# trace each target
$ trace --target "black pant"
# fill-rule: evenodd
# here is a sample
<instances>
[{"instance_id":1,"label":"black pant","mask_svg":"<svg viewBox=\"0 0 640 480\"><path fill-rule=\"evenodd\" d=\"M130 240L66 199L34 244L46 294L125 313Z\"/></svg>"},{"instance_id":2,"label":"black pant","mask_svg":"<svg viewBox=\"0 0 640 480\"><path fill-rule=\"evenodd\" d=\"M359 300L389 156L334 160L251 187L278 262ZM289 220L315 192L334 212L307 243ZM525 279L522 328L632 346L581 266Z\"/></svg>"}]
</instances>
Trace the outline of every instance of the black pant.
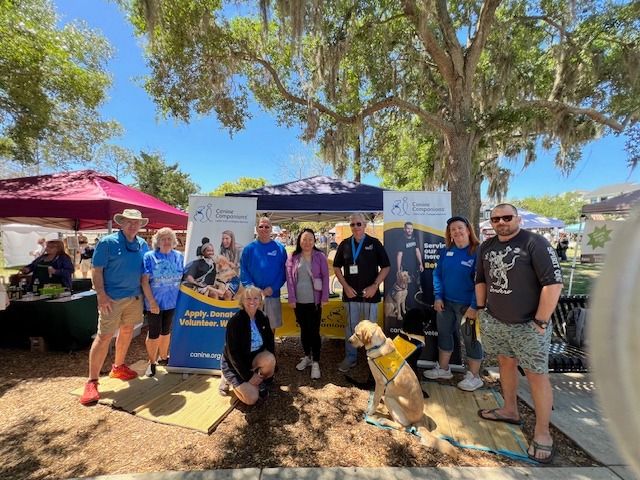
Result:
<instances>
[{"instance_id":1,"label":"black pant","mask_svg":"<svg viewBox=\"0 0 640 480\"><path fill-rule=\"evenodd\" d=\"M300 327L301 331L300 337L305 355L312 357L313 361L319 362L321 345L320 327L322 310L321 305L317 305L312 303L296 303L295 312L296 320Z\"/></svg>"}]
</instances>

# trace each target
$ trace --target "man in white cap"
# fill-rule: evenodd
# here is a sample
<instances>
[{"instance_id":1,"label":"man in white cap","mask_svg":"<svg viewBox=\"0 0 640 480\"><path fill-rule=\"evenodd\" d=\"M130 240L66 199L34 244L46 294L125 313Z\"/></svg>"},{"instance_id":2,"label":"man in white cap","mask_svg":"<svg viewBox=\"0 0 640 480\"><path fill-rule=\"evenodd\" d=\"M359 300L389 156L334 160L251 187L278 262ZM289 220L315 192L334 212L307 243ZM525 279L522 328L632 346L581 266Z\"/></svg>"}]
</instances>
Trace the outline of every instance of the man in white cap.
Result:
<instances>
[{"instance_id":1,"label":"man in white cap","mask_svg":"<svg viewBox=\"0 0 640 480\"><path fill-rule=\"evenodd\" d=\"M115 332L119 330L115 346L115 362L108 376L126 381L137 377L137 373L128 367L124 361L132 338L134 325L142 321L143 309L143 299L141 287L141 277L143 273L143 254L149 250L146 241L137 235L140 229L147 225L149 218L144 218L138 209L125 209L122 214L115 214L114 220L120 227L120 231L103 237L96 246L92 261L92 277L97 296L99 314L97 334L90 350L89 363L89 378L80 401L84 406L95 403L99 400L98 385L99 374L108 352L110 342Z\"/></svg>"}]
</instances>

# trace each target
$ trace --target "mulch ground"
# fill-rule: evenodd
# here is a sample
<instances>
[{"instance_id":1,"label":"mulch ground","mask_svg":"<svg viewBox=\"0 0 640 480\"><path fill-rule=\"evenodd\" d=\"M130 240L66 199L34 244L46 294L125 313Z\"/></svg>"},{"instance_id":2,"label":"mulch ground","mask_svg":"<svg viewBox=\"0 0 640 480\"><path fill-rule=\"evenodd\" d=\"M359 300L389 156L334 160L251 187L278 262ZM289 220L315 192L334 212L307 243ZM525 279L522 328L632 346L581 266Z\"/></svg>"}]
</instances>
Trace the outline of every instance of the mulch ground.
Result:
<instances>
[{"instance_id":1,"label":"mulch ground","mask_svg":"<svg viewBox=\"0 0 640 480\"><path fill-rule=\"evenodd\" d=\"M82 407L69 392L84 383L88 366L88 350L69 354L56 352L36 353L20 350L1 349L0 398L0 478L15 479L65 478L124 473L257 467L320 467L351 466L363 467L466 466L511 466L524 464L495 455L476 451L462 450L457 460L423 448L416 438L402 432L384 430L367 425L362 418L369 394L352 386L336 368L343 356L343 342L332 340L324 341L321 360L322 380L310 381L309 371L299 372L294 368L302 352L297 339L286 339L276 344L279 371L268 399L255 407L234 409L210 436L181 428L157 424L105 406ZM553 433L558 450L553 466L594 466L598 464L564 435L554 429ZM134 340L127 359L131 363L144 358L144 333ZM533 431L533 413L523 404L521 413L525 421L524 432L529 439ZM367 377L366 363L363 359L351 375L364 381Z\"/></svg>"}]
</instances>

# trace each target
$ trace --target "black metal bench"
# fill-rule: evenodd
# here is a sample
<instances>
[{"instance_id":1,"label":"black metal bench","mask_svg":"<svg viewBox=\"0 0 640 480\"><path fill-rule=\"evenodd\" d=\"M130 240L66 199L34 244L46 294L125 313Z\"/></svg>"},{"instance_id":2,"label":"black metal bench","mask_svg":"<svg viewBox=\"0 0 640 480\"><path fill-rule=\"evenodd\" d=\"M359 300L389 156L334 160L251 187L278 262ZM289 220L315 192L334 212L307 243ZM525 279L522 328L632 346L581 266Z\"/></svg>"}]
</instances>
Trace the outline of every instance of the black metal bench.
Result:
<instances>
[{"instance_id":1,"label":"black metal bench","mask_svg":"<svg viewBox=\"0 0 640 480\"><path fill-rule=\"evenodd\" d=\"M549 357L549 370L555 372L584 372L588 370L588 354L584 349L571 346L568 340L575 332L571 330L575 327L567 323L567 319L571 311L575 308L587 308L589 297L586 295L561 296L551 318L554 331L554 336L552 339Z\"/></svg>"}]
</instances>

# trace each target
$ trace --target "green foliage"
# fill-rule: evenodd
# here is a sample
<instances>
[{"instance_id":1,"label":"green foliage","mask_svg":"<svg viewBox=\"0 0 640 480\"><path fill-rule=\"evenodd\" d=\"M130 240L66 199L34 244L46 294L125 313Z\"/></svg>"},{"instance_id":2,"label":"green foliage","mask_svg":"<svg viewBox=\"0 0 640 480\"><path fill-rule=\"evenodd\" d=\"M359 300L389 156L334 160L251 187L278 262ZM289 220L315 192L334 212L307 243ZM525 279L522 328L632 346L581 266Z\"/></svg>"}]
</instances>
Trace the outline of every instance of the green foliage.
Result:
<instances>
[{"instance_id":1,"label":"green foliage","mask_svg":"<svg viewBox=\"0 0 640 480\"><path fill-rule=\"evenodd\" d=\"M223 196L227 193L238 193L243 191L256 189L268 185L268 181L261 177L241 177L233 182L225 182L221 184L215 189L208 194L211 196Z\"/></svg>"},{"instance_id":2,"label":"green foliage","mask_svg":"<svg viewBox=\"0 0 640 480\"><path fill-rule=\"evenodd\" d=\"M187 209L189 195L199 192L199 186L193 182L188 174L181 172L178 168L178 164L168 165L159 154L148 154L142 151L139 158L134 158L133 162L131 167L135 181L135 187L144 192L162 200L169 204L183 209Z\"/></svg>"},{"instance_id":3,"label":"green foliage","mask_svg":"<svg viewBox=\"0 0 640 480\"><path fill-rule=\"evenodd\" d=\"M308 2L259 2L261 15L246 8L246 14L228 18L220 0L132 0L130 16L139 33L149 35L147 56L151 73L146 87L162 113L187 121L194 115L214 112L231 133L243 127L250 114L246 103L250 94L283 125L303 124L303 140L318 142L323 157L339 176L351 167L355 172L380 169L386 185L403 188L447 187L452 192L452 210L476 220L481 181L488 180L496 197L505 192L509 176L496 159L524 155L526 166L535 160L535 144L557 151L556 164L565 173L578 163L582 145L608 131L624 132L638 121L640 109L640 31L638 2L496 0L435 2L377 0Z\"/></svg>"},{"instance_id":4,"label":"green foliage","mask_svg":"<svg viewBox=\"0 0 640 480\"><path fill-rule=\"evenodd\" d=\"M512 202L515 206L523 208L544 216L557 218L564 221L566 225L578 223L580 219L581 208L585 203L581 194L577 192L568 192L554 196L547 195L540 197L527 197L520 200L513 200Z\"/></svg>"},{"instance_id":5,"label":"green foliage","mask_svg":"<svg viewBox=\"0 0 640 480\"><path fill-rule=\"evenodd\" d=\"M104 144L99 147L96 153L94 167L96 170L108 173L112 175L117 179L128 176L132 173L132 168L135 158L134 152L122 146L111 144Z\"/></svg>"},{"instance_id":6,"label":"green foliage","mask_svg":"<svg viewBox=\"0 0 640 480\"><path fill-rule=\"evenodd\" d=\"M106 92L112 82L104 66L111 54L110 46L103 37L76 22L60 27L51 0L5 0L0 3L0 156L23 165L42 164L58 167L63 167L74 161L87 161L91 159L94 146L120 131L117 122L101 120L98 109L104 101Z\"/></svg>"}]
</instances>

